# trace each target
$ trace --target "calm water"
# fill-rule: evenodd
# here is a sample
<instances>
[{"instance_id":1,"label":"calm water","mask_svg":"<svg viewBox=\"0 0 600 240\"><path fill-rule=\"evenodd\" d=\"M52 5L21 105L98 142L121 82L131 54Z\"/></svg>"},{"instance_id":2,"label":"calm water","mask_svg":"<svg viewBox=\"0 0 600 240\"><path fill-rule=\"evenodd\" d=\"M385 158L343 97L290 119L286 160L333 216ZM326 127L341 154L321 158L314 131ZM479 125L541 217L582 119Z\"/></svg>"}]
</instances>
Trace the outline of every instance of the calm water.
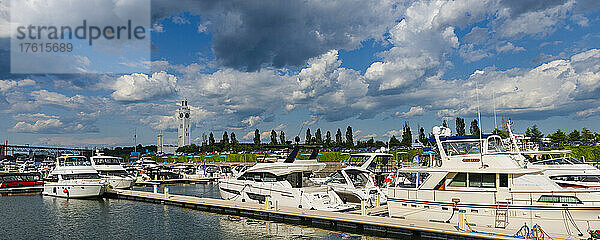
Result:
<instances>
[{"instance_id":1,"label":"calm water","mask_svg":"<svg viewBox=\"0 0 600 240\"><path fill-rule=\"evenodd\" d=\"M0 196L0 239L185 239L375 239L375 238L279 223L269 222L209 213L172 206L131 201L110 199L88 200L66 199L35 195L26 196ZM171 193L183 194L210 197L219 197L217 186L210 184L199 184L197 185L174 185L168 186ZM136 190L151 190L151 188L136 188Z\"/></svg>"}]
</instances>

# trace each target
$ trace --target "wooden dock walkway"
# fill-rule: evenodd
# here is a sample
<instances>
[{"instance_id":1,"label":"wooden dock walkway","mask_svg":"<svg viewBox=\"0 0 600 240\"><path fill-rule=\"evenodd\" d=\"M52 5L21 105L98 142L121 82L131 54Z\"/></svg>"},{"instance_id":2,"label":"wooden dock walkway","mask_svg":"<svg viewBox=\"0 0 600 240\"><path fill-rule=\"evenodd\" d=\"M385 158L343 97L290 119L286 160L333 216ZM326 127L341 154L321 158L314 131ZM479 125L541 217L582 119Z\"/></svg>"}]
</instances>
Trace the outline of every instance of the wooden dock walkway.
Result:
<instances>
[{"instance_id":1,"label":"wooden dock walkway","mask_svg":"<svg viewBox=\"0 0 600 240\"><path fill-rule=\"evenodd\" d=\"M202 178L200 179L163 179L149 180L141 182L137 182L134 184L139 185L151 185L170 184L177 184L179 183L188 184L207 183L216 181L219 178Z\"/></svg>"},{"instance_id":2,"label":"wooden dock walkway","mask_svg":"<svg viewBox=\"0 0 600 240\"><path fill-rule=\"evenodd\" d=\"M265 205L250 203L245 203L216 199L179 195L127 190L110 190L106 196L114 198L173 205L210 212L214 212L223 214L244 216L253 218L284 222L290 222L314 227L344 231L357 232L362 234L391 237L395 236L404 238L415 239L425 238L430 239L514 239L516 238L482 233L467 232L459 230L455 224L414 221L387 217L371 216L363 216L358 214L331 212L293 208L280 206L271 206L268 210ZM504 232L500 229L483 229L489 232L493 231L499 234L510 236L515 233ZM384 207L380 207L372 212L381 212Z\"/></svg>"}]
</instances>

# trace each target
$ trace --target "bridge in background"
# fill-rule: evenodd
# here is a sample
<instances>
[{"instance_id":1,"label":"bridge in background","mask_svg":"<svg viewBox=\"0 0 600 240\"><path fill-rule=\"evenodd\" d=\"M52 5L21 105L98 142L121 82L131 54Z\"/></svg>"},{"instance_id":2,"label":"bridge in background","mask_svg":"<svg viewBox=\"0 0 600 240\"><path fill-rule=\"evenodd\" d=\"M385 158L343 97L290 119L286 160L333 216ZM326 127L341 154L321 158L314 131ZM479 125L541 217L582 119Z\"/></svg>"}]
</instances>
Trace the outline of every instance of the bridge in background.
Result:
<instances>
[{"instance_id":1,"label":"bridge in background","mask_svg":"<svg viewBox=\"0 0 600 240\"><path fill-rule=\"evenodd\" d=\"M0 146L0 160L6 156L18 154L40 155L55 156L53 157L59 156L62 154L74 154L78 155L91 156L93 153L93 149L81 148L74 148L52 147L40 146L18 145L12 145L4 144Z\"/></svg>"}]
</instances>

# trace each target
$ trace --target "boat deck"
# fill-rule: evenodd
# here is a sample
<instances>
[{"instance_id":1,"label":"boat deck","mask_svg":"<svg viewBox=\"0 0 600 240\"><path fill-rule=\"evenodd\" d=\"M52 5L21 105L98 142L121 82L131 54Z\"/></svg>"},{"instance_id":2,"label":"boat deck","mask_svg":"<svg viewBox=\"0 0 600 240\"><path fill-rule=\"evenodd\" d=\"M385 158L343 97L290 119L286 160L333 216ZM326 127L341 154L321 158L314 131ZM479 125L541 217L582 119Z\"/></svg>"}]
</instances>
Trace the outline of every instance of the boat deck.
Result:
<instances>
[{"instance_id":1,"label":"boat deck","mask_svg":"<svg viewBox=\"0 0 600 240\"><path fill-rule=\"evenodd\" d=\"M363 234L383 236L394 236L408 238L453 239L516 239L511 236L515 233L500 229L486 229L478 227L479 232L468 232L459 230L455 224L407 220L395 218L345 213L320 211L278 206L272 206L268 208L263 204L245 203L216 199L179 195L128 190L110 190L107 195L114 198L149 202L154 203L174 205L182 207L231 215L236 215L268 220L287 222L334 230L358 232ZM385 205L368 211L373 214L380 214L385 211ZM493 232L494 234L480 232Z\"/></svg>"}]
</instances>

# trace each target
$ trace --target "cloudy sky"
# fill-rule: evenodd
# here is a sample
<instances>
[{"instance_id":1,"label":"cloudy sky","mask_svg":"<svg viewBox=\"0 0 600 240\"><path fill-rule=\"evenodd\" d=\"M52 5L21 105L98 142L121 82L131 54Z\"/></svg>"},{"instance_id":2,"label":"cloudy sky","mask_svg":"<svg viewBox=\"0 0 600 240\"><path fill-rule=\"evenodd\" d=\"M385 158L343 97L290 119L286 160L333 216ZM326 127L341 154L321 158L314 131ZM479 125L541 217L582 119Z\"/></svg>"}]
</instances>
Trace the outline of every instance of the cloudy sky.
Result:
<instances>
[{"instance_id":1,"label":"cloudy sky","mask_svg":"<svg viewBox=\"0 0 600 240\"><path fill-rule=\"evenodd\" d=\"M414 130L421 125L427 132L447 118L453 128L455 116L465 118L469 121L476 117L479 97L483 129L490 132L494 127L494 108L499 120L502 115L512 118L519 133L535 123L545 132L587 127L600 132L600 2L593 0L497 0L425 1L364 0L298 1L280 0L257 1L237 0L208 1L196 0L152 0L152 71L147 73L115 74L10 75L9 32L0 29L0 138L15 144L62 145L131 145L135 128L141 144L154 144L158 131L164 131L167 143L176 143L175 114L178 101L186 97L192 107L192 139L212 131L220 137L223 131L234 132L241 140L256 128L264 132L274 129L285 131L288 138L297 134L303 126L333 131L351 125L359 139L373 137L384 140L399 132L406 120ZM4 0L0 5L0 25L8 24L9 9ZM105 4L118 4L124 1L101 1Z\"/></svg>"}]
</instances>

